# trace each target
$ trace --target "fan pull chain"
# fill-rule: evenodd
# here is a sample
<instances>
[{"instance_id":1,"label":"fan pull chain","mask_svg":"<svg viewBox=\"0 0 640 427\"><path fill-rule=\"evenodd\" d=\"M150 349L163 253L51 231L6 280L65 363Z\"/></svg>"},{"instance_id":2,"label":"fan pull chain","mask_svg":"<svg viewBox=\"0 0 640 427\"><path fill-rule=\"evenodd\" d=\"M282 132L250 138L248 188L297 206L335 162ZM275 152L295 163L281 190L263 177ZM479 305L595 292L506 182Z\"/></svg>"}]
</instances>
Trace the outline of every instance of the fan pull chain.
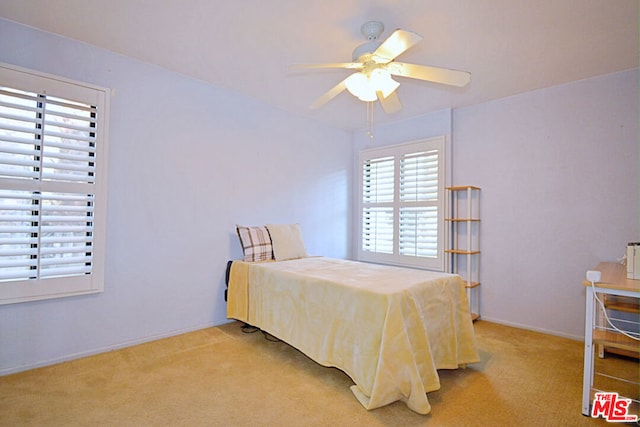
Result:
<instances>
[{"instance_id":1,"label":"fan pull chain","mask_svg":"<svg viewBox=\"0 0 640 427\"><path fill-rule=\"evenodd\" d=\"M374 113L374 102L367 102L366 105L367 127L366 135L367 134L372 140L374 137L373 131Z\"/></svg>"}]
</instances>

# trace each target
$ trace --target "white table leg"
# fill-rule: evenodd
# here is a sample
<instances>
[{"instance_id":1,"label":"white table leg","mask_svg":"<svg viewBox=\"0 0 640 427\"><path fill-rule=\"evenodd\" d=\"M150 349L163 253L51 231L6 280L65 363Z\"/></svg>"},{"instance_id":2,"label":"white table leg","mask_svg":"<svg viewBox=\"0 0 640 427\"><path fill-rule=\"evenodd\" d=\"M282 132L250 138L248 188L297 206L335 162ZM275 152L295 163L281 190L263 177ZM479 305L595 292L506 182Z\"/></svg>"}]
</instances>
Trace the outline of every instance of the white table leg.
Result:
<instances>
[{"instance_id":1,"label":"white table leg","mask_svg":"<svg viewBox=\"0 0 640 427\"><path fill-rule=\"evenodd\" d=\"M584 359L582 410L582 414L586 416L590 416L590 400L591 390L593 383L594 356L593 343L593 330L594 308L594 288L586 286L585 328Z\"/></svg>"}]
</instances>

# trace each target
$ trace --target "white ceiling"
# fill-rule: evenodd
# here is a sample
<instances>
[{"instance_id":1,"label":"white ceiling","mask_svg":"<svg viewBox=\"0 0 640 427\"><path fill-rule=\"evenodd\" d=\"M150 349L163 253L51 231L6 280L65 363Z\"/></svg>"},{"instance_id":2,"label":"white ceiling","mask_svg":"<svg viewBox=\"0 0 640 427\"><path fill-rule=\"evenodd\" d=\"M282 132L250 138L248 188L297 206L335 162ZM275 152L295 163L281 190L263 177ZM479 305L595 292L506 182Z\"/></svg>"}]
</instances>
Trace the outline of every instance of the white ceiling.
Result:
<instances>
[{"instance_id":1,"label":"white ceiling","mask_svg":"<svg viewBox=\"0 0 640 427\"><path fill-rule=\"evenodd\" d=\"M639 0L319 0L1 0L0 16L12 20L79 40L170 69L256 98L282 109L315 118L331 125L350 130L364 127L366 123L366 105L345 92L317 111L307 108L315 99L349 74L349 70L291 72L287 66L297 63L350 62L352 50L365 41L359 27L368 20L382 21L386 27L382 39L398 28L415 31L425 39L399 57L401 61L469 71L472 75L472 84L462 89L402 78L398 93L404 107L399 113L387 115L376 105L375 123L395 121L445 108L466 106L554 85L638 67Z\"/></svg>"}]
</instances>

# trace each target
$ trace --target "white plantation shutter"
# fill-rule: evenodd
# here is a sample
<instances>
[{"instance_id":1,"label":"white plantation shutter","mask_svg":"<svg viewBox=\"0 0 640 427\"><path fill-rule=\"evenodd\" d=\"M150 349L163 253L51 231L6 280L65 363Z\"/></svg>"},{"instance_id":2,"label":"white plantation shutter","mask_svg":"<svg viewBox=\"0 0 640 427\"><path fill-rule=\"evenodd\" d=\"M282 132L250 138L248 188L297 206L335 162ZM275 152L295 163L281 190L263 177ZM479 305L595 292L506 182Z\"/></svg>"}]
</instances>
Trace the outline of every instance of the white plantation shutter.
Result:
<instances>
[{"instance_id":1,"label":"white plantation shutter","mask_svg":"<svg viewBox=\"0 0 640 427\"><path fill-rule=\"evenodd\" d=\"M371 207L364 207L363 212L362 249L369 252L393 254L394 241L393 212L393 208Z\"/></svg>"},{"instance_id":2,"label":"white plantation shutter","mask_svg":"<svg viewBox=\"0 0 640 427\"><path fill-rule=\"evenodd\" d=\"M393 156L365 160L362 173L362 201L363 205L362 212L363 217L362 226L362 248L367 251L379 253L393 253L394 228L393 223L394 171L395 162Z\"/></svg>"},{"instance_id":3,"label":"white plantation shutter","mask_svg":"<svg viewBox=\"0 0 640 427\"><path fill-rule=\"evenodd\" d=\"M106 190L103 174L98 162L106 163L106 118L107 94L106 90L0 64L0 304L103 291L104 230Z\"/></svg>"},{"instance_id":4,"label":"white plantation shutter","mask_svg":"<svg viewBox=\"0 0 640 427\"><path fill-rule=\"evenodd\" d=\"M400 159L401 168L399 180L400 178L399 251L400 255L437 258L438 253L438 214L439 188L438 169L439 161L437 148L427 151L421 151L402 155Z\"/></svg>"},{"instance_id":5,"label":"white plantation shutter","mask_svg":"<svg viewBox=\"0 0 640 427\"><path fill-rule=\"evenodd\" d=\"M443 270L443 238L444 222L442 213L444 192L444 138L440 137L418 142L363 151L360 155L361 175L361 230L358 256L360 260Z\"/></svg>"}]
</instances>

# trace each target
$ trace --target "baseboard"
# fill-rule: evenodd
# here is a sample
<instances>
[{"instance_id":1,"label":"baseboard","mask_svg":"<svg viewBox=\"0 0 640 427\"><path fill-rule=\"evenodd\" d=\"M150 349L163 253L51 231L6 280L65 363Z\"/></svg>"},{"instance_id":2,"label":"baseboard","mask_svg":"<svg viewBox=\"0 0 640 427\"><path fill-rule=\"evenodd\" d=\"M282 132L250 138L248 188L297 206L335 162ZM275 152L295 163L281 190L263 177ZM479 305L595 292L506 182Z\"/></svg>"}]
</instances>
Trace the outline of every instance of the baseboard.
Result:
<instances>
[{"instance_id":1,"label":"baseboard","mask_svg":"<svg viewBox=\"0 0 640 427\"><path fill-rule=\"evenodd\" d=\"M168 331L123 342L112 345L96 348L60 357L37 362L19 366L0 369L0 377L7 375L56 364L108 352L170 337L212 327L219 326L225 323L208 322L208 323L198 325L182 329Z\"/></svg>"},{"instance_id":2,"label":"baseboard","mask_svg":"<svg viewBox=\"0 0 640 427\"><path fill-rule=\"evenodd\" d=\"M511 322L506 321L489 317L482 315L480 319L489 322L521 329L537 332L569 339L577 341L584 342L584 336L579 336L546 329L533 327L532 326Z\"/></svg>"}]
</instances>

